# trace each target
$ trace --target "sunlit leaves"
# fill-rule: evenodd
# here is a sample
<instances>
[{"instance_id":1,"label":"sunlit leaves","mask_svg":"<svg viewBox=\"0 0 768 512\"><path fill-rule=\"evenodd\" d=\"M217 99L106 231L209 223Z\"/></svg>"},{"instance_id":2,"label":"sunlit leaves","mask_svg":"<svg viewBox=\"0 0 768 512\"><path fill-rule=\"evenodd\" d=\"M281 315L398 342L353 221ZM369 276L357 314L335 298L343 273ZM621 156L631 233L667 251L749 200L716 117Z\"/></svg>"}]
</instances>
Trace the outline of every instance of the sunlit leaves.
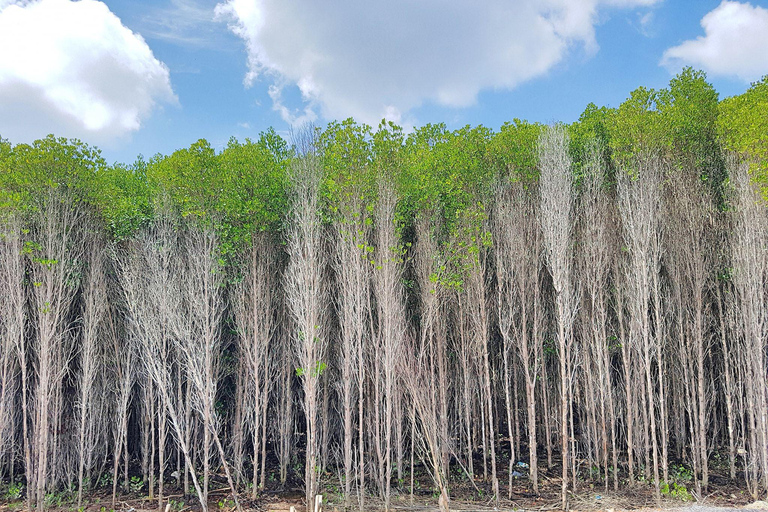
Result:
<instances>
[{"instance_id":1,"label":"sunlit leaves","mask_svg":"<svg viewBox=\"0 0 768 512\"><path fill-rule=\"evenodd\" d=\"M755 83L743 94L725 99L719 104L719 113L717 124L719 138L724 148L752 161L751 170L756 180L765 188L768 181L768 74L763 79Z\"/></svg>"}]
</instances>

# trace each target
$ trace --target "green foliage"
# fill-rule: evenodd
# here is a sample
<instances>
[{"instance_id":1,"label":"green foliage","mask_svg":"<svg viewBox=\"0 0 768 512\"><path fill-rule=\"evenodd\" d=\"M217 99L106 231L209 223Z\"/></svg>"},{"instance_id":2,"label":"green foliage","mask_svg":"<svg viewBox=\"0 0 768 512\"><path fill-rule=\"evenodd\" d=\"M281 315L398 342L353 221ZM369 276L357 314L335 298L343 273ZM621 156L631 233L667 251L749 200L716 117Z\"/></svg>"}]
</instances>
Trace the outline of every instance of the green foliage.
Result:
<instances>
[{"instance_id":1,"label":"green foliage","mask_svg":"<svg viewBox=\"0 0 768 512\"><path fill-rule=\"evenodd\" d=\"M651 156L661 158L667 167L694 171L711 186L717 197L721 200L725 173L718 135L718 94L707 80L704 72L687 68L671 79L668 88L657 90L641 87L632 92L627 100L616 110L600 112L594 109L588 109L593 125L595 120L607 127L608 141L607 147L614 162L626 172L635 173L637 160ZM592 132L603 148L604 133L598 128Z\"/></svg>"},{"instance_id":2,"label":"green foliage","mask_svg":"<svg viewBox=\"0 0 768 512\"><path fill-rule=\"evenodd\" d=\"M663 120L656 108L659 94L656 90L640 87L631 92L629 98L622 103L617 110L613 111L607 117L607 121L610 139L609 146L611 153L618 164L625 168L632 169L636 156L653 153L657 154L663 152L664 140Z\"/></svg>"},{"instance_id":3,"label":"green foliage","mask_svg":"<svg viewBox=\"0 0 768 512\"><path fill-rule=\"evenodd\" d=\"M721 145L717 137L718 95L713 86L706 81L706 74L701 71L696 71L688 67L670 81L669 89L661 92L659 99L659 110L664 121L666 149L666 156L670 166L684 171L695 172L712 190L719 206L724 208L724 184L726 173L721 151Z\"/></svg>"},{"instance_id":4,"label":"green foliage","mask_svg":"<svg viewBox=\"0 0 768 512\"><path fill-rule=\"evenodd\" d=\"M404 155L403 167L398 184L403 202L410 222L415 211L427 208L438 209L440 201L440 186L436 181L435 148L447 143L449 134L444 124L434 125L429 124L417 130L407 137L403 151Z\"/></svg>"},{"instance_id":5,"label":"green foliage","mask_svg":"<svg viewBox=\"0 0 768 512\"><path fill-rule=\"evenodd\" d=\"M53 491L45 494L43 500L44 508L48 509L53 508L59 508L68 503L70 503L76 498L76 492L73 488L59 492Z\"/></svg>"},{"instance_id":6,"label":"green foliage","mask_svg":"<svg viewBox=\"0 0 768 512\"><path fill-rule=\"evenodd\" d=\"M581 115L578 121L568 127L570 146L570 151L575 175L579 177L582 173L582 168L585 164L588 157L588 149L590 144L596 143L605 167L610 170L610 163L611 159L609 127L610 118L616 112L606 107L598 107L591 102Z\"/></svg>"},{"instance_id":7,"label":"green foliage","mask_svg":"<svg viewBox=\"0 0 768 512\"><path fill-rule=\"evenodd\" d=\"M538 161L537 150L538 140L543 128L541 124L514 119L512 123L506 122L497 134L495 134L489 146L490 159L496 173L513 181L530 181L538 179Z\"/></svg>"},{"instance_id":8,"label":"green foliage","mask_svg":"<svg viewBox=\"0 0 768 512\"><path fill-rule=\"evenodd\" d=\"M373 185L371 173L371 128L366 125L359 125L350 118L341 123L331 122L319 137L319 145L321 149L321 160L325 173L325 191L330 209L334 212L352 197L360 198L365 202L369 202L373 193Z\"/></svg>"},{"instance_id":9,"label":"green foliage","mask_svg":"<svg viewBox=\"0 0 768 512\"><path fill-rule=\"evenodd\" d=\"M287 145L272 129L261 134L257 142L246 139L245 144L231 138L227 146L218 156L208 142L202 139L186 149L180 150L167 157L156 157L151 160L146 171L148 189L155 201L167 196L182 217L192 218L214 227L222 239L222 253L226 255L234 253L250 241L252 235L259 231L279 229L286 206L287 168L289 153Z\"/></svg>"},{"instance_id":10,"label":"green foliage","mask_svg":"<svg viewBox=\"0 0 768 512\"><path fill-rule=\"evenodd\" d=\"M743 94L725 99L719 104L717 124L717 132L724 149L735 153L751 161L751 170L756 180L765 188L768 183L768 74L760 80L756 82Z\"/></svg>"},{"instance_id":11,"label":"green foliage","mask_svg":"<svg viewBox=\"0 0 768 512\"><path fill-rule=\"evenodd\" d=\"M152 217L152 198L146 176L147 164L141 156L131 166L117 165L105 168L96 178L94 199L97 209L101 214L107 227L115 239L119 241L130 238L139 228L147 224Z\"/></svg>"},{"instance_id":12,"label":"green foliage","mask_svg":"<svg viewBox=\"0 0 768 512\"><path fill-rule=\"evenodd\" d=\"M101 475L99 482L99 487L104 488L110 487L112 484L112 477L111 473L107 472L106 472Z\"/></svg>"},{"instance_id":13,"label":"green foliage","mask_svg":"<svg viewBox=\"0 0 768 512\"><path fill-rule=\"evenodd\" d=\"M169 203L182 216L214 227L221 238L224 260L249 245L253 235L261 231L280 232L287 209L288 168L296 153L272 128L253 140L232 140L219 153L204 139L166 156L158 155L146 161L140 156L133 164L106 165L98 150L77 141L48 136L31 144L13 145L0 138L0 212L35 210L51 188L64 187L98 214L115 241L125 240L151 221L160 205ZM407 135L400 126L384 121L375 129L348 119L318 130L315 149L323 168L323 220L352 219L357 229L374 225L379 182L383 179L395 184L398 198L396 224L404 245L393 249L401 258L408 244L416 217L430 218L441 253L442 269L438 278L444 285L460 287L467 268L489 243L484 227L491 193L498 180L533 182L539 178L537 146L543 125L515 119L495 132L483 126L450 129L444 124L428 124ZM718 95L703 73L687 67L663 89L636 88L617 109L588 104L578 121L569 126L570 150L577 180L591 144L596 143L604 159L610 182L614 167L631 172L639 156L656 155L671 165L699 170L701 177L719 188L725 179L721 148L750 159L756 179L768 184L768 75L743 94L718 102Z\"/></svg>"},{"instance_id":14,"label":"green foliage","mask_svg":"<svg viewBox=\"0 0 768 512\"><path fill-rule=\"evenodd\" d=\"M700 169L702 173L712 172L713 168L719 165L720 155L719 146L716 137L716 124L718 113L718 94L706 80L706 74L688 67L670 81L669 89L660 91L658 99L658 108L663 120L665 133L664 138L668 156L679 166Z\"/></svg>"},{"instance_id":15,"label":"green foliage","mask_svg":"<svg viewBox=\"0 0 768 512\"><path fill-rule=\"evenodd\" d=\"M662 495L669 496L676 499L683 501L693 501L693 497L688 490L686 486L678 484L674 482L672 484L665 483L661 486L660 490Z\"/></svg>"},{"instance_id":16,"label":"green foliage","mask_svg":"<svg viewBox=\"0 0 768 512\"><path fill-rule=\"evenodd\" d=\"M327 364L321 361L317 361L309 373L310 377L316 378L321 376L327 368ZM295 369L296 376L301 377L306 375L307 371L301 367Z\"/></svg>"},{"instance_id":17,"label":"green foliage","mask_svg":"<svg viewBox=\"0 0 768 512\"><path fill-rule=\"evenodd\" d=\"M446 234L451 232L462 211L481 197L489 190L492 184L493 173L488 156L488 147L492 134L490 130L482 126L472 128L468 126L450 133L443 124L425 126L409 136L405 142L403 168L400 183L402 196L410 208L412 216L417 211L432 211L440 213L444 217Z\"/></svg>"},{"instance_id":18,"label":"green foliage","mask_svg":"<svg viewBox=\"0 0 768 512\"><path fill-rule=\"evenodd\" d=\"M30 144L20 144L12 146L6 142L0 143L0 211L25 211L38 208L51 189L61 188L73 191L77 200L94 202L98 190L96 183L100 174L104 172L106 164L97 149L90 147L75 139L56 138L51 135Z\"/></svg>"},{"instance_id":19,"label":"green foliage","mask_svg":"<svg viewBox=\"0 0 768 512\"><path fill-rule=\"evenodd\" d=\"M147 169L147 178L151 187L156 191L167 195L183 217L192 215L200 217L204 217L214 212L223 192L222 181L215 158L215 151L206 140L200 139L189 148L178 150L168 156L163 157L157 156L152 158Z\"/></svg>"},{"instance_id":20,"label":"green foliage","mask_svg":"<svg viewBox=\"0 0 768 512\"><path fill-rule=\"evenodd\" d=\"M402 128L391 122L386 121L382 121L372 138L371 147L372 155L371 153L372 162L379 174L384 174L393 179L393 181L397 181L395 173L401 168L405 154L403 150L405 142L405 137Z\"/></svg>"},{"instance_id":21,"label":"green foliage","mask_svg":"<svg viewBox=\"0 0 768 512\"><path fill-rule=\"evenodd\" d=\"M5 490L4 495L4 499L8 501L13 501L21 499L23 494L24 486L21 482L11 482Z\"/></svg>"},{"instance_id":22,"label":"green foliage","mask_svg":"<svg viewBox=\"0 0 768 512\"><path fill-rule=\"evenodd\" d=\"M132 493L138 493L142 491L144 487L144 482L142 478L138 476L132 476L130 479L129 486Z\"/></svg>"},{"instance_id":23,"label":"green foliage","mask_svg":"<svg viewBox=\"0 0 768 512\"><path fill-rule=\"evenodd\" d=\"M669 469L671 478L676 481L686 483L693 481L693 473L692 469L682 464L672 464Z\"/></svg>"},{"instance_id":24,"label":"green foliage","mask_svg":"<svg viewBox=\"0 0 768 512\"><path fill-rule=\"evenodd\" d=\"M401 216L404 223L412 223L417 215L426 216L434 227L433 234L440 246L442 255L438 270L433 276L433 281L442 286L461 290L466 270L476 263L480 250L488 245L490 238L486 232L485 199L490 196L496 175L491 150L493 135L490 130L482 126L472 128L468 126L452 132L448 131L444 124L426 126L411 134L406 140L404 150L403 171L400 177L400 189L406 209Z\"/></svg>"},{"instance_id":25,"label":"green foliage","mask_svg":"<svg viewBox=\"0 0 768 512\"><path fill-rule=\"evenodd\" d=\"M463 289L465 276L473 269L478 269L485 252L492 244L492 240L487 221L488 217L484 204L479 201L475 204L468 206L458 213L458 218L450 238L445 245L446 267L439 280L440 284L448 288L459 291Z\"/></svg>"},{"instance_id":26,"label":"green foliage","mask_svg":"<svg viewBox=\"0 0 768 512\"><path fill-rule=\"evenodd\" d=\"M227 147L217 158L222 178L222 200L217 209L223 217L226 226L225 239L238 243L249 240L252 233L268 230L275 231L280 228L282 217L287 205L287 167L290 155L286 142L271 129L261 134L256 143L247 139L244 144L231 139Z\"/></svg>"},{"instance_id":27,"label":"green foliage","mask_svg":"<svg viewBox=\"0 0 768 512\"><path fill-rule=\"evenodd\" d=\"M219 500L217 503L218 508L222 510L226 510L234 508L235 505L233 500L226 498L225 499Z\"/></svg>"}]
</instances>

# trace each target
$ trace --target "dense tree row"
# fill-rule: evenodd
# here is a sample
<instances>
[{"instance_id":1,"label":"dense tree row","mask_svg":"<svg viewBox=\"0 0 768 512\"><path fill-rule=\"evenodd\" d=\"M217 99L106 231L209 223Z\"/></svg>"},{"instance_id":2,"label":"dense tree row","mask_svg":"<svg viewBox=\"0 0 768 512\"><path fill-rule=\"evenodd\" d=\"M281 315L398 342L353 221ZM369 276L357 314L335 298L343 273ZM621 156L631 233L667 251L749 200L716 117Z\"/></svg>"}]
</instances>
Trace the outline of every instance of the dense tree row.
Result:
<instances>
[{"instance_id":1,"label":"dense tree row","mask_svg":"<svg viewBox=\"0 0 768 512\"><path fill-rule=\"evenodd\" d=\"M339 488L348 507L376 496L388 510L393 495L414 494L416 467L431 475L442 509L449 507L451 485L461 479L490 491L496 500L511 498L514 474L526 466L531 490L537 494L543 465L562 474L562 508L581 481L612 488L650 481L658 497L673 482L672 467L690 467L698 494L707 491L712 461L727 460L729 475L756 496L768 492L768 215L761 187L768 170L768 78L741 95L721 101L702 73L687 69L662 90L637 89L618 109L589 107L575 124L547 126L516 120L495 132L482 127L449 130L432 124L408 134L388 122L374 129L347 121L293 134L290 145L271 131L216 153L206 142L129 166L105 164L96 149L52 136L29 145L0 142L0 479L23 483L28 506L42 511L61 488L76 492L78 503L100 482L110 482L113 497L135 477L163 510L171 487L197 496L206 511L212 478L225 480L236 506L275 481L303 481L308 505L330 485Z\"/></svg>"}]
</instances>

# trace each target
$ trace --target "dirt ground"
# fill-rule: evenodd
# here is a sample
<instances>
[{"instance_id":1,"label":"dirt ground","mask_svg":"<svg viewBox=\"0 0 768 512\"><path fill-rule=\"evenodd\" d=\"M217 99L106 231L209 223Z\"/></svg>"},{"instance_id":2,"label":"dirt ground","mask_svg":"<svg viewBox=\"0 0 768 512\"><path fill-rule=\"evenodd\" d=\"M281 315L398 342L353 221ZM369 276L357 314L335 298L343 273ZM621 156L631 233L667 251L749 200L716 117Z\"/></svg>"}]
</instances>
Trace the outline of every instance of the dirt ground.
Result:
<instances>
[{"instance_id":1,"label":"dirt ground","mask_svg":"<svg viewBox=\"0 0 768 512\"><path fill-rule=\"evenodd\" d=\"M591 499L587 496L573 496L569 510L575 511L604 512L634 511L641 512L726 512L740 510L768 510L768 501L759 501L744 505L738 504L728 505L705 500L701 503L686 504L670 500L663 500L660 506L649 506L644 502L636 502L629 496L601 496L601 500ZM505 500L501 501L497 507L490 503L483 503L472 501L453 500L450 505L451 510L462 512L531 511L560 511L559 503L542 500L534 500L523 503ZM266 512L290 512L293 506L296 512L304 512L303 501L297 498L287 500L275 496L265 497L255 501L243 500L243 511ZM391 509L395 512L440 512L436 502L412 502L407 498L394 498ZM157 508L146 499L121 499L116 503L115 512L156 512ZM96 499L80 510L74 505L51 508L51 512L111 512L111 504L109 499L102 500ZM324 503L323 512L359 511L359 507L355 503L347 510L342 503ZM20 512L24 510L23 503L0 503L0 512ZM221 502L209 504L211 512L235 512L229 501L223 507ZM382 503L369 498L364 507L365 512L383 510ZM193 505L172 509L176 512L192 512L200 509L199 505Z\"/></svg>"},{"instance_id":2,"label":"dirt ground","mask_svg":"<svg viewBox=\"0 0 768 512\"><path fill-rule=\"evenodd\" d=\"M580 481L569 501L569 510L589 512L635 510L646 512L653 510L695 512L715 512L737 510L768 510L768 501L755 502L741 485L713 472L707 493L700 497L685 485L691 486L691 482L681 481L664 494L660 503L656 502L652 485L647 482L637 482L631 487L623 483L618 491L606 490L604 484ZM502 498L497 505L491 500L491 484L478 478L473 482L466 478L455 477L451 485L451 510L466 512L476 511L483 512L516 510L545 511L560 510L560 481L555 467L550 472L541 471L539 495L533 493L525 477L514 480L510 493L505 482L501 482ZM243 495L240 499L243 510L259 512L289 512L292 506L299 512L304 512L303 490L299 482L289 482L284 487L272 482L254 501ZM394 488L391 509L396 512L438 512L438 506L430 477L417 474L413 497L408 488ZM64 512L112 512L111 484L108 489L100 489L88 496L86 505L79 509L70 496L51 506L50 510ZM339 484L338 477L328 473L324 479L324 512L355 512L361 510L357 498L353 496L347 504L337 491ZM114 508L114 512L157 512L157 501L150 501L145 490L120 494ZM234 503L223 478L212 478L209 504L209 512L235 512ZM166 491L165 502L171 505L169 512L199 512L201 508L194 497L186 496L169 486ZM0 512L21 512L25 509L23 501L4 502L0 496ZM366 512L383 510L383 503L375 498L367 496L363 508Z\"/></svg>"}]
</instances>

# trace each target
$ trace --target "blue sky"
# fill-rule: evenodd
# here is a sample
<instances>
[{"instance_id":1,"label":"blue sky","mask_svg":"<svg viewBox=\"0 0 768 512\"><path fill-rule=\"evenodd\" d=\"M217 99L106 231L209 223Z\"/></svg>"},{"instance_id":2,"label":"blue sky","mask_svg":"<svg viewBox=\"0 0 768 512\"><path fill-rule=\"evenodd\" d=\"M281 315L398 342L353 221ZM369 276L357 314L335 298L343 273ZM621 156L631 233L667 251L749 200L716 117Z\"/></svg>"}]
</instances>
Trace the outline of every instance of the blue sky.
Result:
<instances>
[{"instance_id":1,"label":"blue sky","mask_svg":"<svg viewBox=\"0 0 768 512\"><path fill-rule=\"evenodd\" d=\"M132 162L138 154L169 153L205 137L215 148L222 148L230 137L253 138L272 125L280 134L307 120L323 126L329 120L351 117L374 125L384 116L408 128L443 121L450 127L483 124L494 129L514 118L545 122L575 120L589 102L617 107L636 86L662 87L686 64L705 70L722 97L739 94L768 71L768 2L639 0L488 0L472 2L437 0L330 0L105 0L0 0L0 135L14 143L27 142L51 132L99 146L108 161Z\"/></svg>"}]
</instances>

